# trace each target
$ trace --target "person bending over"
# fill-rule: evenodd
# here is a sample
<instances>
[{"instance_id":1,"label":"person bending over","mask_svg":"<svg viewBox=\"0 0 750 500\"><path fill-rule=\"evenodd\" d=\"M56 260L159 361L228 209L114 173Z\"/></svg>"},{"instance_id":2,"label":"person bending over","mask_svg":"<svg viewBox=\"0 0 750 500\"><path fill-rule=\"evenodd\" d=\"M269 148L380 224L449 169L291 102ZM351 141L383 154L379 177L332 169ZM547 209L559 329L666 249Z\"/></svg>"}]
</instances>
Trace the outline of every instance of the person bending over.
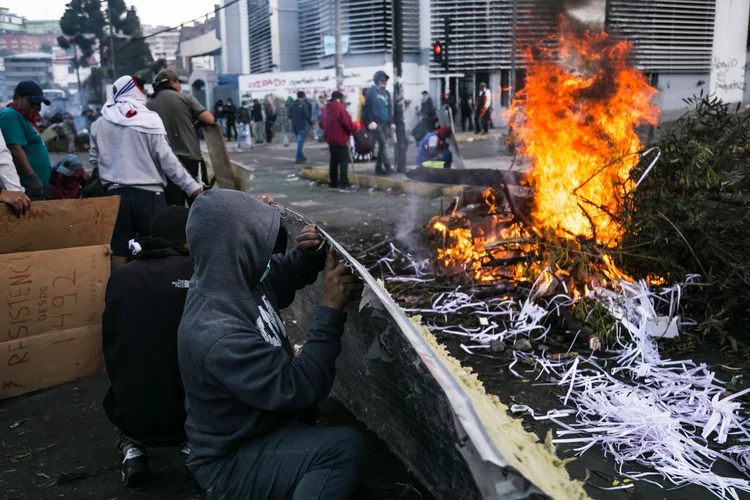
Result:
<instances>
[{"instance_id":1,"label":"person bending over","mask_svg":"<svg viewBox=\"0 0 750 500\"><path fill-rule=\"evenodd\" d=\"M452 135L452 131L450 127L440 127L437 131L427 134L422 140L419 145L417 153L417 163L420 168L425 162L432 161L440 161L444 162L444 168L448 169L452 167L453 156L447 141Z\"/></svg>"},{"instance_id":2,"label":"person bending over","mask_svg":"<svg viewBox=\"0 0 750 500\"><path fill-rule=\"evenodd\" d=\"M145 446L177 446L187 441L184 426L186 415L184 408L184 392L179 372L177 356L177 335L193 270L186 241L187 208L174 206L158 211L151 222L151 237L135 241L131 246L137 254L134 261L114 271L108 283L105 298L105 308L102 318L103 350L110 386L103 403L106 414L118 430L116 449L123 454L121 473L126 487L138 486L150 479Z\"/></svg>"},{"instance_id":3,"label":"person bending over","mask_svg":"<svg viewBox=\"0 0 750 500\"><path fill-rule=\"evenodd\" d=\"M347 316L342 309L362 292L362 283L342 264L337 262L334 250L321 250L323 241L315 226L307 226L297 238L297 249L287 254L272 255L277 241L286 232L280 231L280 212L238 191L211 190L194 202L186 230L195 269L178 338L179 363L186 394L186 430L191 451L186 464L210 499L240 500L245 499L343 500L349 498L359 481L363 447L361 437L354 429L311 427L317 419L317 404L328 395L334 382L335 362L341 351L341 341ZM278 312L292 304L296 291L316 281L318 273L326 268L322 302L317 311L307 340L299 355L295 356Z\"/></svg>"}]
</instances>

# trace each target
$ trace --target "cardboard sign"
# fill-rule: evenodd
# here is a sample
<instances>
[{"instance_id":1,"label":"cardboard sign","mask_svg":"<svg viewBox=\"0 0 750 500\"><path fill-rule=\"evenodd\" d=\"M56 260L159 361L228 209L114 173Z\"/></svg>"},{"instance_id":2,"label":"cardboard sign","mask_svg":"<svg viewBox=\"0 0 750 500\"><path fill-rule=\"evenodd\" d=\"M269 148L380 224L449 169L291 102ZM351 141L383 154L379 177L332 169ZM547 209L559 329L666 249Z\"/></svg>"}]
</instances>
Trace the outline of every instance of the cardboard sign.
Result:
<instances>
[{"instance_id":1,"label":"cardboard sign","mask_svg":"<svg viewBox=\"0 0 750 500\"><path fill-rule=\"evenodd\" d=\"M34 202L30 212L22 218L15 217L5 205L0 205L0 399L48 387L94 373L101 367L101 317L104 307L104 297L110 272L109 245L119 208L119 196L93 199Z\"/></svg>"},{"instance_id":2,"label":"cardboard sign","mask_svg":"<svg viewBox=\"0 0 750 500\"><path fill-rule=\"evenodd\" d=\"M6 205L0 203L0 254L46 250L97 245L106 245L110 243L119 205L119 197L105 197L80 200L61 200L32 203L30 212L22 218L15 217Z\"/></svg>"},{"instance_id":3,"label":"cardboard sign","mask_svg":"<svg viewBox=\"0 0 750 500\"><path fill-rule=\"evenodd\" d=\"M104 297L109 276L109 249L106 245L36 252L28 252L0 255L0 342L18 340L40 334L89 326L100 325L104 304Z\"/></svg>"},{"instance_id":4,"label":"cardboard sign","mask_svg":"<svg viewBox=\"0 0 750 500\"><path fill-rule=\"evenodd\" d=\"M99 370L102 364L102 339L100 326L92 326L41 335L0 343L0 399L6 398L69 381L95 373Z\"/></svg>"}]
</instances>

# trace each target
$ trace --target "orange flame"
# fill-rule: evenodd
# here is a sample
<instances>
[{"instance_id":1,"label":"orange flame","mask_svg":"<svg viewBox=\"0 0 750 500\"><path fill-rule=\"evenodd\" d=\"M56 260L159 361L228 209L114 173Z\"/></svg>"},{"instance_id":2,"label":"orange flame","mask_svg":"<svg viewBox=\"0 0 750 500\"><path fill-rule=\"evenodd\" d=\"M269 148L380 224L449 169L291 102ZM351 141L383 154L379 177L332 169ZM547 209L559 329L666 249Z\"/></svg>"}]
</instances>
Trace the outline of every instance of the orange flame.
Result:
<instances>
[{"instance_id":1,"label":"orange flame","mask_svg":"<svg viewBox=\"0 0 750 500\"><path fill-rule=\"evenodd\" d=\"M642 122L657 124L660 110L650 102L657 91L649 85L643 73L627 64L632 45L625 41L615 43L605 32L577 34L562 20L561 34L550 37L554 44L544 43L539 45L534 53L527 51L528 60L526 86L520 91L509 112L516 122L515 131L521 141L519 152L534 159L534 168L530 176L536 192L532 218L536 226L552 228L568 239L582 236L607 246L615 246L622 235L622 229L614 218L621 210L621 199L634 187L629 175L632 168L636 166L641 143L634 129Z\"/></svg>"}]
</instances>

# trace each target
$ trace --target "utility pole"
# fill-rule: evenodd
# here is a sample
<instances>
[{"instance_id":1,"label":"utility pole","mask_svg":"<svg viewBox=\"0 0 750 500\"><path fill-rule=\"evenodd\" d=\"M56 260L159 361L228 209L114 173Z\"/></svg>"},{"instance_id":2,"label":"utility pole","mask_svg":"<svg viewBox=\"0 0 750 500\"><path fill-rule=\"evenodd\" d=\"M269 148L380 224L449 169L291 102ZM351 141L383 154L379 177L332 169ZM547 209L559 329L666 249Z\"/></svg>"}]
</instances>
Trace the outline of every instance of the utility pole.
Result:
<instances>
[{"instance_id":1,"label":"utility pole","mask_svg":"<svg viewBox=\"0 0 750 500\"><path fill-rule=\"evenodd\" d=\"M393 43L393 58L395 74L394 95L394 115L396 127L396 136L395 153L397 172L402 173L406 173L406 132L404 116L404 98L402 82L404 52L403 19L403 0L393 0L393 34L394 38Z\"/></svg>"},{"instance_id":2,"label":"utility pole","mask_svg":"<svg viewBox=\"0 0 750 500\"><path fill-rule=\"evenodd\" d=\"M343 88L344 79L343 54L342 34L343 30L342 21L342 0L335 0L335 18L336 32L335 41L336 57L335 55L336 63L336 73L337 89L340 90Z\"/></svg>"},{"instance_id":3,"label":"utility pole","mask_svg":"<svg viewBox=\"0 0 750 500\"><path fill-rule=\"evenodd\" d=\"M116 57L114 41L114 32L112 12L111 5L109 0L107 0L108 15L109 23L109 42L110 60L112 72L112 78L113 82L117 79L116 64Z\"/></svg>"}]
</instances>

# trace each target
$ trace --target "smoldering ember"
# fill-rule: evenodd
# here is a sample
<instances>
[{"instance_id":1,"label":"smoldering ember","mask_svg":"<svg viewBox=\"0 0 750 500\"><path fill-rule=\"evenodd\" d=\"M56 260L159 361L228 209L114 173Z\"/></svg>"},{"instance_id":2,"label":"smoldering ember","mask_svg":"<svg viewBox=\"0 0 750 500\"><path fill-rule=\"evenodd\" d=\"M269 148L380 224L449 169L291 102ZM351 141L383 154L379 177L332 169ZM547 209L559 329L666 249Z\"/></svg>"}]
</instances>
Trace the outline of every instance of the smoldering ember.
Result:
<instances>
[{"instance_id":1,"label":"smoldering ember","mask_svg":"<svg viewBox=\"0 0 750 500\"><path fill-rule=\"evenodd\" d=\"M369 500L661 499L750 498L750 260L750 71L750 0L223 0L187 15L201 0L174 10L156 1L137 9L126 0L76 0L65 5L59 21L35 21L49 6L14 0L0 10L0 92L9 104L0 106L0 421L0 496L4 499L340 499Z\"/></svg>"}]
</instances>

